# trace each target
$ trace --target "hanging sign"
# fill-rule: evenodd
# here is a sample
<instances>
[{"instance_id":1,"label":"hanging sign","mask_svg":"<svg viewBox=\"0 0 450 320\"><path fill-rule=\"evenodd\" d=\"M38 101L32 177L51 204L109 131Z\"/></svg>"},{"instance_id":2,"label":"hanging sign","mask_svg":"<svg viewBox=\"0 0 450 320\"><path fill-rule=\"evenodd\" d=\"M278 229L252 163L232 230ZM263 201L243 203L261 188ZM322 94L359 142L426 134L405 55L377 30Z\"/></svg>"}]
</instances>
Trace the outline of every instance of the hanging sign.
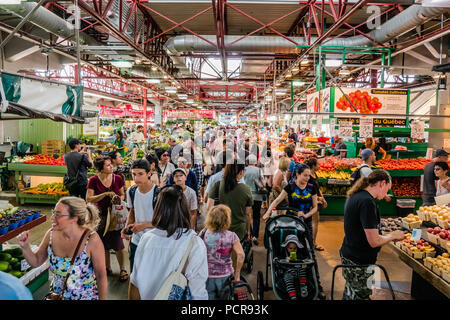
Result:
<instances>
[{"instance_id":1,"label":"hanging sign","mask_svg":"<svg viewBox=\"0 0 450 320\"><path fill-rule=\"evenodd\" d=\"M85 136L97 136L98 132L98 117L94 118L86 118L82 128L84 137Z\"/></svg>"},{"instance_id":2,"label":"hanging sign","mask_svg":"<svg viewBox=\"0 0 450 320\"><path fill-rule=\"evenodd\" d=\"M416 139L422 139L424 138L425 130L425 123L422 121L412 121L410 127L411 125L411 138Z\"/></svg>"},{"instance_id":3,"label":"hanging sign","mask_svg":"<svg viewBox=\"0 0 450 320\"><path fill-rule=\"evenodd\" d=\"M339 137L344 138L350 138L354 135L353 134L352 122L340 122L339 125L338 133Z\"/></svg>"},{"instance_id":4,"label":"hanging sign","mask_svg":"<svg viewBox=\"0 0 450 320\"><path fill-rule=\"evenodd\" d=\"M373 119L369 117L365 117L360 119L359 135L361 138L372 137L373 135Z\"/></svg>"}]
</instances>

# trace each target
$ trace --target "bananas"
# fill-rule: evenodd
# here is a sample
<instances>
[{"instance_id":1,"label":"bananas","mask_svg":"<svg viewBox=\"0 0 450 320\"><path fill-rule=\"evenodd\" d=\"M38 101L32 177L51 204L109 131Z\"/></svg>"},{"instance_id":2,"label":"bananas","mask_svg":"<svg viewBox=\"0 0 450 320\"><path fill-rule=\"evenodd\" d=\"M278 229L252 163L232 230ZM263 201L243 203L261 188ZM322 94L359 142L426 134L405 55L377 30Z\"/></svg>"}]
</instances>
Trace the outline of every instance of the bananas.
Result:
<instances>
[{"instance_id":1,"label":"bananas","mask_svg":"<svg viewBox=\"0 0 450 320\"><path fill-rule=\"evenodd\" d=\"M346 180L350 179L351 174L347 172L341 171L317 171L316 173L318 178L323 179L342 179Z\"/></svg>"}]
</instances>

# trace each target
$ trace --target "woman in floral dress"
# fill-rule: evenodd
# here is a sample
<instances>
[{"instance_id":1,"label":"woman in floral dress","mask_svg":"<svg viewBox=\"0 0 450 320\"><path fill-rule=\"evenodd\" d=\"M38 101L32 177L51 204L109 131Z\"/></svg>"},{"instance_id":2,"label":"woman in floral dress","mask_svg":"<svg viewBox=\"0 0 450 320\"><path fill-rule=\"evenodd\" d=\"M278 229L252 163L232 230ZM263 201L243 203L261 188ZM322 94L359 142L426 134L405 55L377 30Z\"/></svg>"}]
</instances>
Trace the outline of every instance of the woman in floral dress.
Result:
<instances>
[{"instance_id":1,"label":"woman in floral dress","mask_svg":"<svg viewBox=\"0 0 450 320\"><path fill-rule=\"evenodd\" d=\"M98 210L94 205L86 203L83 199L74 197L65 197L58 202L52 212L52 228L48 230L37 251L33 252L30 246L29 231L25 231L17 237L26 260L33 267L39 267L48 260L50 270L53 274L51 292L62 294L65 300L106 300L107 288L107 279L103 244L98 234L94 231L99 221ZM65 291L62 293L64 284L76 246L83 235L83 239L72 266ZM86 228L88 232L84 234Z\"/></svg>"}]
</instances>

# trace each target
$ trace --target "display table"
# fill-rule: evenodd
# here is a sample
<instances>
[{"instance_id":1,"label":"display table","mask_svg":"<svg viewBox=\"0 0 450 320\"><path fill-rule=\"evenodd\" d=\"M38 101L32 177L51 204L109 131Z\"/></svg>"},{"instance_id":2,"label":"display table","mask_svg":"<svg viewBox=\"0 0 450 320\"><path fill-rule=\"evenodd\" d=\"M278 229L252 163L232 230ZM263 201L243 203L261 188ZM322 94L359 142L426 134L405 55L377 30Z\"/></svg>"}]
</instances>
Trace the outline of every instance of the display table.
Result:
<instances>
[{"instance_id":1,"label":"display table","mask_svg":"<svg viewBox=\"0 0 450 320\"><path fill-rule=\"evenodd\" d=\"M16 200L18 205L23 205L26 203L49 204L55 204L62 197L58 195L34 194L26 194L20 193L18 186L18 182L21 176L27 176L62 177L66 174L67 170L67 166L41 165L28 164L18 163L8 163L8 170L15 172L16 188Z\"/></svg>"},{"instance_id":2,"label":"display table","mask_svg":"<svg viewBox=\"0 0 450 320\"><path fill-rule=\"evenodd\" d=\"M445 297L450 298L450 284L427 268L418 260L414 259L405 252L399 248L394 245L392 242L387 245L397 254L401 261L402 261L413 269L413 274L411 284L411 295L416 298L420 298L428 296L429 299L436 297L437 298L443 298ZM439 291L433 293L433 297L429 296L430 290L431 292L434 290Z\"/></svg>"}]
</instances>

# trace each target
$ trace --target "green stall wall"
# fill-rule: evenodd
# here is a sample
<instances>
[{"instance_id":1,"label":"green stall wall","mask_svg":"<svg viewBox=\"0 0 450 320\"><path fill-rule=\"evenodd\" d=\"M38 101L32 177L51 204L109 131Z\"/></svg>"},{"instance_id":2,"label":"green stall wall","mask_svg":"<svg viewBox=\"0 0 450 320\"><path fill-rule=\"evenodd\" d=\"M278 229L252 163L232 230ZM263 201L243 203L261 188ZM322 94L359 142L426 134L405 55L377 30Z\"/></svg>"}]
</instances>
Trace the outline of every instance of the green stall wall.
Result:
<instances>
[{"instance_id":1,"label":"green stall wall","mask_svg":"<svg viewBox=\"0 0 450 320\"><path fill-rule=\"evenodd\" d=\"M51 140L63 140L63 122L57 122L47 119L33 119L31 120L19 120L19 134L20 140L29 143L33 144L33 152L41 153L41 145L42 141ZM82 124L70 124L66 123L66 137L77 137L82 134Z\"/></svg>"}]
</instances>

